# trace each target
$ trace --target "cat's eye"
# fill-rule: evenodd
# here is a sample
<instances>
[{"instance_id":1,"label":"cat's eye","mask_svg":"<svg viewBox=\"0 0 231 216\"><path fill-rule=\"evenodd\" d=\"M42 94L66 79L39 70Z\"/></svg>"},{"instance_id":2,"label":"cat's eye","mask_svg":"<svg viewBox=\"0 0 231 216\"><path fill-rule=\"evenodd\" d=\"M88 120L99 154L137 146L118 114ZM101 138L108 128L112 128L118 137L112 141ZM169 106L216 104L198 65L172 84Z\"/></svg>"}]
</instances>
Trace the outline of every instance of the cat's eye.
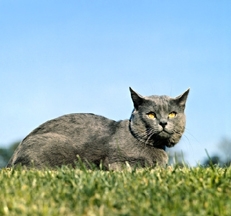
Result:
<instances>
[{"instance_id":1,"label":"cat's eye","mask_svg":"<svg viewBox=\"0 0 231 216\"><path fill-rule=\"evenodd\" d=\"M156 116L154 112L149 112L151 113L147 113L148 118L152 119L156 118Z\"/></svg>"},{"instance_id":2,"label":"cat's eye","mask_svg":"<svg viewBox=\"0 0 231 216\"><path fill-rule=\"evenodd\" d=\"M171 118L177 117L176 116L176 112L172 112L170 113L169 113L168 117Z\"/></svg>"}]
</instances>

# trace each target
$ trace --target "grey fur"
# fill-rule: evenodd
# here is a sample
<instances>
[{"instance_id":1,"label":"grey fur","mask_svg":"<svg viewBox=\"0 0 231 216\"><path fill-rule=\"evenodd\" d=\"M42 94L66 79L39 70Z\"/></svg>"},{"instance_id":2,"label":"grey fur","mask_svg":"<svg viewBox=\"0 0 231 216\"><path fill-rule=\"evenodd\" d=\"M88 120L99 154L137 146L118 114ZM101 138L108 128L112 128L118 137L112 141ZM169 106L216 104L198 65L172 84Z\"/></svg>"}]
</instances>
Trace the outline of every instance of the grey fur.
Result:
<instances>
[{"instance_id":1,"label":"grey fur","mask_svg":"<svg viewBox=\"0 0 231 216\"><path fill-rule=\"evenodd\" d=\"M185 116L184 112L186 100L189 92L189 89L177 98L171 98L167 96L155 96L143 97L130 88L131 96L134 104L134 108L130 120L116 121L111 120L104 117L92 114L69 114L46 122L38 127L22 140L8 163L7 167L11 167L20 164L24 166L37 168L48 167L59 167L63 165L76 165L78 155L84 161L98 165L101 163L107 169L120 169L126 161L132 166L140 165L141 166L153 166L157 164L165 167L168 161L168 157L165 151L165 147L172 147L179 141L184 131L185 125ZM156 119L149 119L147 114L151 112L155 113ZM175 118L170 119L167 115L172 112L177 113Z\"/></svg>"}]
</instances>

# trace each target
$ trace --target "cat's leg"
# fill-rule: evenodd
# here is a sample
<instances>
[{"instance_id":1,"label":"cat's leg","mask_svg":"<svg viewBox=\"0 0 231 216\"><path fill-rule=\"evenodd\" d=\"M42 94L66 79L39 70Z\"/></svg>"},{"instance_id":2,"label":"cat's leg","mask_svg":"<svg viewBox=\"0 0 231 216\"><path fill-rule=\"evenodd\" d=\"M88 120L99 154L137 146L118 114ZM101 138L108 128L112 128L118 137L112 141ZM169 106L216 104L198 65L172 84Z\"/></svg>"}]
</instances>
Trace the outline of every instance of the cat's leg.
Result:
<instances>
[{"instance_id":1,"label":"cat's leg","mask_svg":"<svg viewBox=\"0 0 231 216\"><path fill-rule=\"evenodd\" d=\"M134 169L136 167L141 167L136 165L137 166L135 166L127 161L124 162L115 162L108 165L109 170L118 171L126 170L128 171L132 171L132 169Z\"/></svg>"},{"instance_id":2,"label":"cat's leg","mask_svg":"<svg viewBox=\"0 0 231 216\"><path fill-rule=\"evenodd\" d=\"M118 171L124 170L126 166L126 164L122 162L114 162L110 164L109 163L108 168L109 170Z\"/></svg>"}]
</instances>

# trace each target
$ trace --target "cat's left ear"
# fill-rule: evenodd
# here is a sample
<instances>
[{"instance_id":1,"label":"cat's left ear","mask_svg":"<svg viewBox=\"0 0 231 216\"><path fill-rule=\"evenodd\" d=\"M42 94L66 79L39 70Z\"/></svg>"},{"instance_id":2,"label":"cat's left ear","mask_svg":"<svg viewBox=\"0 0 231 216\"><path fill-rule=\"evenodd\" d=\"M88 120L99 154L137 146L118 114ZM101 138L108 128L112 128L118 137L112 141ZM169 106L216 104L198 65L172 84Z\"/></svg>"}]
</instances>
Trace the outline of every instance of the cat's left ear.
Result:
<instances>
[{"instance_id":1,"label":"cat's left ear","mask_svg":"<svg viewBox=\"0 0 231 216\"><path fill-rule=\"evenodd\" d=\"M137 110L140 105L142 105L145 99L142 97L144 96L142 96L137 93L130 87L129 87L131 94L131 95L135 109Z\"/></svg>"},{"instance_id":2,"label":"cat's left ear","mask_svg":"<svg viewBox=\"0 0 231 216\"><path fill-rule=\"evenodd\" d=\"M175 100L179 106L180 106L184 108L185 108L186 101L189 93L190 89L187 90L181 95L175 98Z\"/></svg>"}]
</instances>

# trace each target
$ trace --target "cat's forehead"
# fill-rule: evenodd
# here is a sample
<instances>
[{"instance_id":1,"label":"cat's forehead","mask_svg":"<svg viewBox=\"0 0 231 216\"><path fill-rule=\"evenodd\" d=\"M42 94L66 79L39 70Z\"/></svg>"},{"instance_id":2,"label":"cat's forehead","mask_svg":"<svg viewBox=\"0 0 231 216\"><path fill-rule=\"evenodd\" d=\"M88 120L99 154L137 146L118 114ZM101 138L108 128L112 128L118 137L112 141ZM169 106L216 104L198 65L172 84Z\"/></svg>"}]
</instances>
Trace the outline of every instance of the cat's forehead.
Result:
<instances>
[{"instance_id":1,"label":"cat's forehead","mask_svg":"<svg viewBox=\"0 0 231 216\"><path fill-rule=\"evenodd\" d=\"M150 101L152 101L158 104L162 104L169 103L170 99L170 97L165 95L162 96L152 95L150 96L144 97Z\"/></svg>"},{"instance_id":2,"label":"cat's forehead","mask_svg":"<svg viewBox=\"0 0 231 216\"><path fill-rule=\"evenodd\" d=\"M144 98L147 100L147 105L152 107L156 107L156 108L161 110L165 110L167 111L171 105L170 106L171 102L170 104L171 98L168 96L164 96L166 95L160 96L159 96L154 95L150 96Z\"/></svg>"}]
</instances>

